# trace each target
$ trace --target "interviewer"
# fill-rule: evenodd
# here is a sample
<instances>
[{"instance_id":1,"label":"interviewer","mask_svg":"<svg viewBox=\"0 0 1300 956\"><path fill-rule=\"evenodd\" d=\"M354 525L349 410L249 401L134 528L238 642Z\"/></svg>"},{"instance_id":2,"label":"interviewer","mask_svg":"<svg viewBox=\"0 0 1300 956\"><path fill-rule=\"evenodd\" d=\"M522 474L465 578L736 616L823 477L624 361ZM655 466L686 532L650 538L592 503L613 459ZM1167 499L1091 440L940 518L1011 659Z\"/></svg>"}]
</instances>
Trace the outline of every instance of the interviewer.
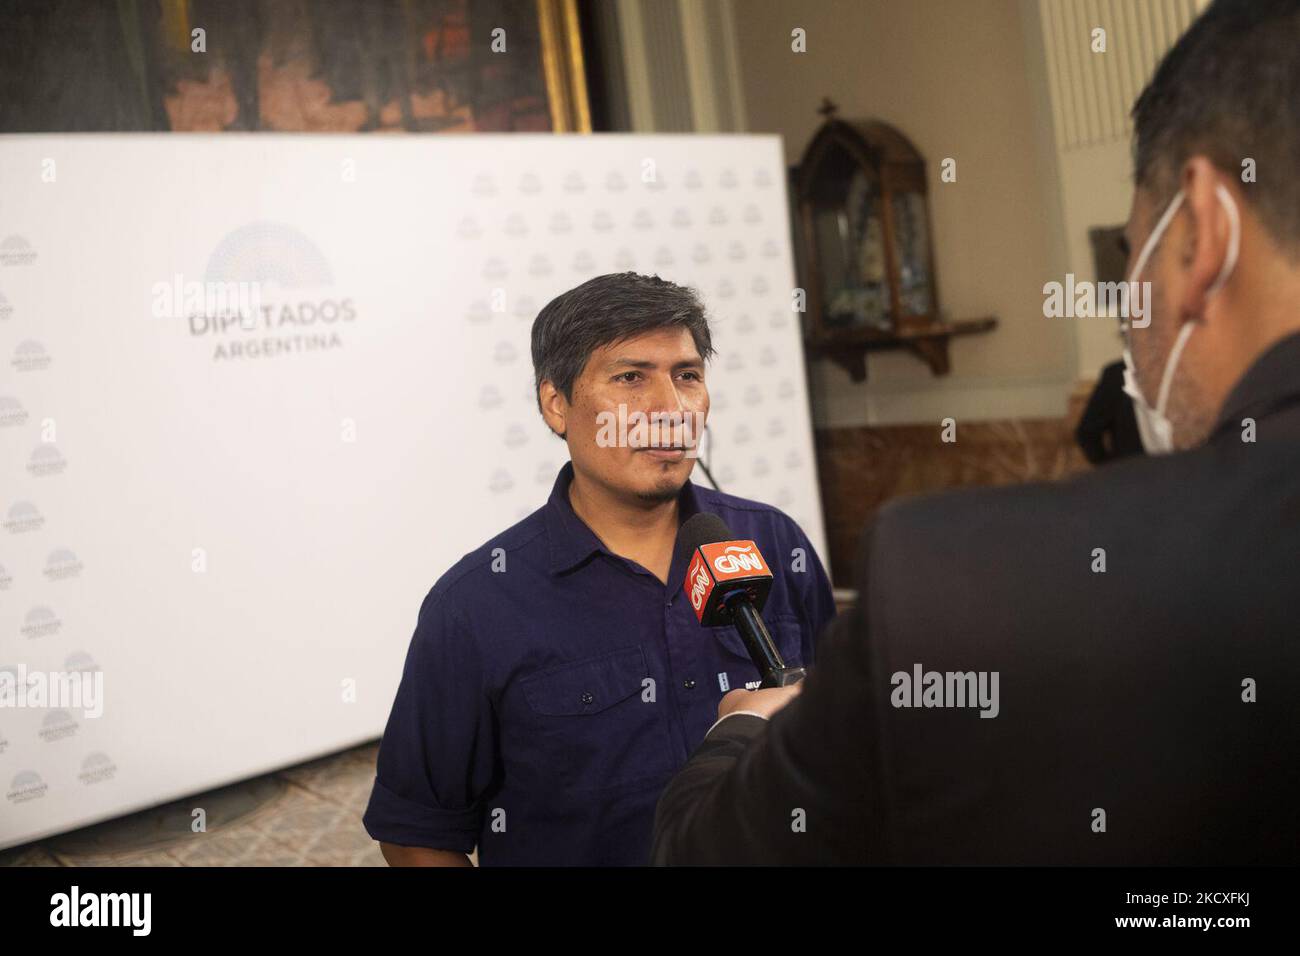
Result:
<instances>
[{"instance_id":1,"label":"interviewer","mask_svg":"<svg viewBox=\"0 0 1300 956\"><path fill-rule=\"evenodd\" d=\"M1150 282L1149 326L1127 330L1136 408L1150 457L1130 459L1071 481L946 494L886 506L865 536L858 557L859 607L833 624L801 691L734 692L722 700L719 722L660 797L653 859L660 863L1010 863L1239 864L1300 862L1300 583L1300 0L1216 0L1169 52L1135 106L1135 195L1128 226L1130 281Z\"/></svg>"}]
</instances>

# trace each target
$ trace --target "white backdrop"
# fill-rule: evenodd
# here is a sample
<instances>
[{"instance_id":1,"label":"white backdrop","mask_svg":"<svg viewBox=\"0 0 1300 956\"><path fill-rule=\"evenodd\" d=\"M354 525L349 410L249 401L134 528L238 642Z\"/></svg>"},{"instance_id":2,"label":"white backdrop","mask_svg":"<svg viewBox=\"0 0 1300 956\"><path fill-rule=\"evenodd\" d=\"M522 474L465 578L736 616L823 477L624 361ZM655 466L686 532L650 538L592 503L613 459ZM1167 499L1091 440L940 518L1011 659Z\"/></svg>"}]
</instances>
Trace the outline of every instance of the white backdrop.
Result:
<instances>
[{"instance_id":1,"label":"white backdrop","mask_svg":"<svg viewBox=\"0 0 1300 956\"><path fill-rule=\"evenodd\" d=\"M0 669L101 671L106 699L102 718L76 710L0 709L0 848L299 762L381 734L422 597L457 558L543 503L566 452L545 429L533 403L528 333L535 314L552 296L598 273L636 269L697 287L712 317L719 354L711 369L710 465L722 489L782 506L825 552L797 318L791 310L792 265L781 147L775 136L432 136L177 135L3 136L0 148ZM263 307L256 329L217 329L201 315L154 316L160 283L260 280Z\"/></svg>"}]
</instances>

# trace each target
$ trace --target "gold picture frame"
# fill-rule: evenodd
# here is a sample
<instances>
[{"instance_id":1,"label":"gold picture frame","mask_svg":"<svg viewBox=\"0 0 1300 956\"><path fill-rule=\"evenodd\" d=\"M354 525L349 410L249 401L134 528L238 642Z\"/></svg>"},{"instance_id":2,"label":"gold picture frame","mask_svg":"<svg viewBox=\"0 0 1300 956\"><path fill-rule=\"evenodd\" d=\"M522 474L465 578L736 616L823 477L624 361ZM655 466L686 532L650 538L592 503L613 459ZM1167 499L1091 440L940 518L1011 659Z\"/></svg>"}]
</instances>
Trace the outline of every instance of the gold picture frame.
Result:
<instances>
[{"instance_id":1,"label":"gold picture frame","mask_svg":"<svg viewBox=\"0 0 1300 956\"><path fill-rule=\"evenodd\" d=\"M590 133L592 129L576 0L537 0L543 65L553 133Z\"/></svg>"}]
</instances>

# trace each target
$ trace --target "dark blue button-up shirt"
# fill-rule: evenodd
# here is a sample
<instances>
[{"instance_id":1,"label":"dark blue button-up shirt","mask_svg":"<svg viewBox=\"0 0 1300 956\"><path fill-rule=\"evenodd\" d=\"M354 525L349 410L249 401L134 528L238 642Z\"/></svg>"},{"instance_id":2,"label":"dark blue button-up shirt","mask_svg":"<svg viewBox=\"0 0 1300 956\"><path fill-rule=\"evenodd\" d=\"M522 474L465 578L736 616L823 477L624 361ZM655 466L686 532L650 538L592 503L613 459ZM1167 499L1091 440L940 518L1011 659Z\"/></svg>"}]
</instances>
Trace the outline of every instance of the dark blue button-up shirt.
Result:
<instances>
[{"instance_id":1,"label":"dark blue button-up shirt","mask_svg":"<svg viewBox=\"0 0 1300 956\"><path fill-rule=\"evenodd\" d=\"M686 558L676 557L666 585L645 568L608 550L573 510L568 500L572 463L562 469L546 505L460 561L436 582L421 606L399 688L379 750L376 779L363 822L372 838L383 842L467 852L477 845L480 865L575 864L608 865L647 863L654 808L660 791L713 724L722 694L760 679L734 627L702 628L682 591ZM811 665L816 638L835 613L829 579L803 531L779 509L686 483L679 499L681 520L698 511L715 512L739 538L754 540L775 575L763 618L787 663Z\"/></svg>"}]
</instances>

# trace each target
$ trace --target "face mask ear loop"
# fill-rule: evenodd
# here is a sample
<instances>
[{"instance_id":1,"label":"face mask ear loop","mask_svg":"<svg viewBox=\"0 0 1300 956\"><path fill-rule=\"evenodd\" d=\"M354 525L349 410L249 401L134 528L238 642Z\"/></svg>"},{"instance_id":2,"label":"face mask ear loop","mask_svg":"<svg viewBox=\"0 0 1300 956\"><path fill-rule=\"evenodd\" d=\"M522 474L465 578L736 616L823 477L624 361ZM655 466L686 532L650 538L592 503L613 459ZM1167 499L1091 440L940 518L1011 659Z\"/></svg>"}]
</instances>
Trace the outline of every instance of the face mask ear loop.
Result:
<instances>
[{"instance_id":1,"label":"face mask ear loop","mask_svg":"<svg viewBox=\"0 0 1300 956\"><path fill-rule=\"evenodd\" d=\"M1163 417L1165 412L1167 399L1172 383L1174 370L1178 367L1182 351L1195 327L1190 320L1183 327L1166 363L1157 399L1156 412Z\"/></svg>"},{"instance_id":2,"label":"face mask ear loop","mask_svg":"<svg viewBox=\"0 0 1300 956\"><path fill-rule=\"evenodd\" d=\"M1138 282L1150 256L1169 223L1181 205L1184 198L1184 192L1180 189L1152 230L1129 279L1130 283Z\"/></svg>"},{"instance_id":3,"label":"face mask ear loop","mask_svg":"<svg viewBox=\"0 0 1300 956\"><path fill-rule=\"evenodd\" d=\"M1240 228L1238 212L1235 203L1223 185L1217 184L1216 193L1228 216L1230 228L1228 246L1220 272L1206 294L1207 298L1217 292L1227 280L1235 267L1239 252L1240 238ZM1178 366L1182 351L1195 326L1189 321L1183 328L1167 361L1157 398L1156 411L1160 416L1164 414L1174 372ZM1184 194L1180 191L1152 232L1153 237L1161 234L1181 202ZM1141 267L1145 267L1145 254L1134 271L1135 280ZM1155 243L1149 242L1143 253L1149 254Z\"/></svg>"},{"instance_id":4,"label":"face mask ear loop","mask_svg":"<svg viewBox=\"0 0 1300 956\"><path fill-rule=\"evenodd\" d=\"M1216 193L1228 216L1230 227L1228 245L1220 272L1206 294L1207 298L1218 292L1226 282L1235 267L1239 252L1240 238L1240 227L1238 211L1235 203L1230 194L1222 184L1217 184Z\"/></svg>"}]
</instances>

